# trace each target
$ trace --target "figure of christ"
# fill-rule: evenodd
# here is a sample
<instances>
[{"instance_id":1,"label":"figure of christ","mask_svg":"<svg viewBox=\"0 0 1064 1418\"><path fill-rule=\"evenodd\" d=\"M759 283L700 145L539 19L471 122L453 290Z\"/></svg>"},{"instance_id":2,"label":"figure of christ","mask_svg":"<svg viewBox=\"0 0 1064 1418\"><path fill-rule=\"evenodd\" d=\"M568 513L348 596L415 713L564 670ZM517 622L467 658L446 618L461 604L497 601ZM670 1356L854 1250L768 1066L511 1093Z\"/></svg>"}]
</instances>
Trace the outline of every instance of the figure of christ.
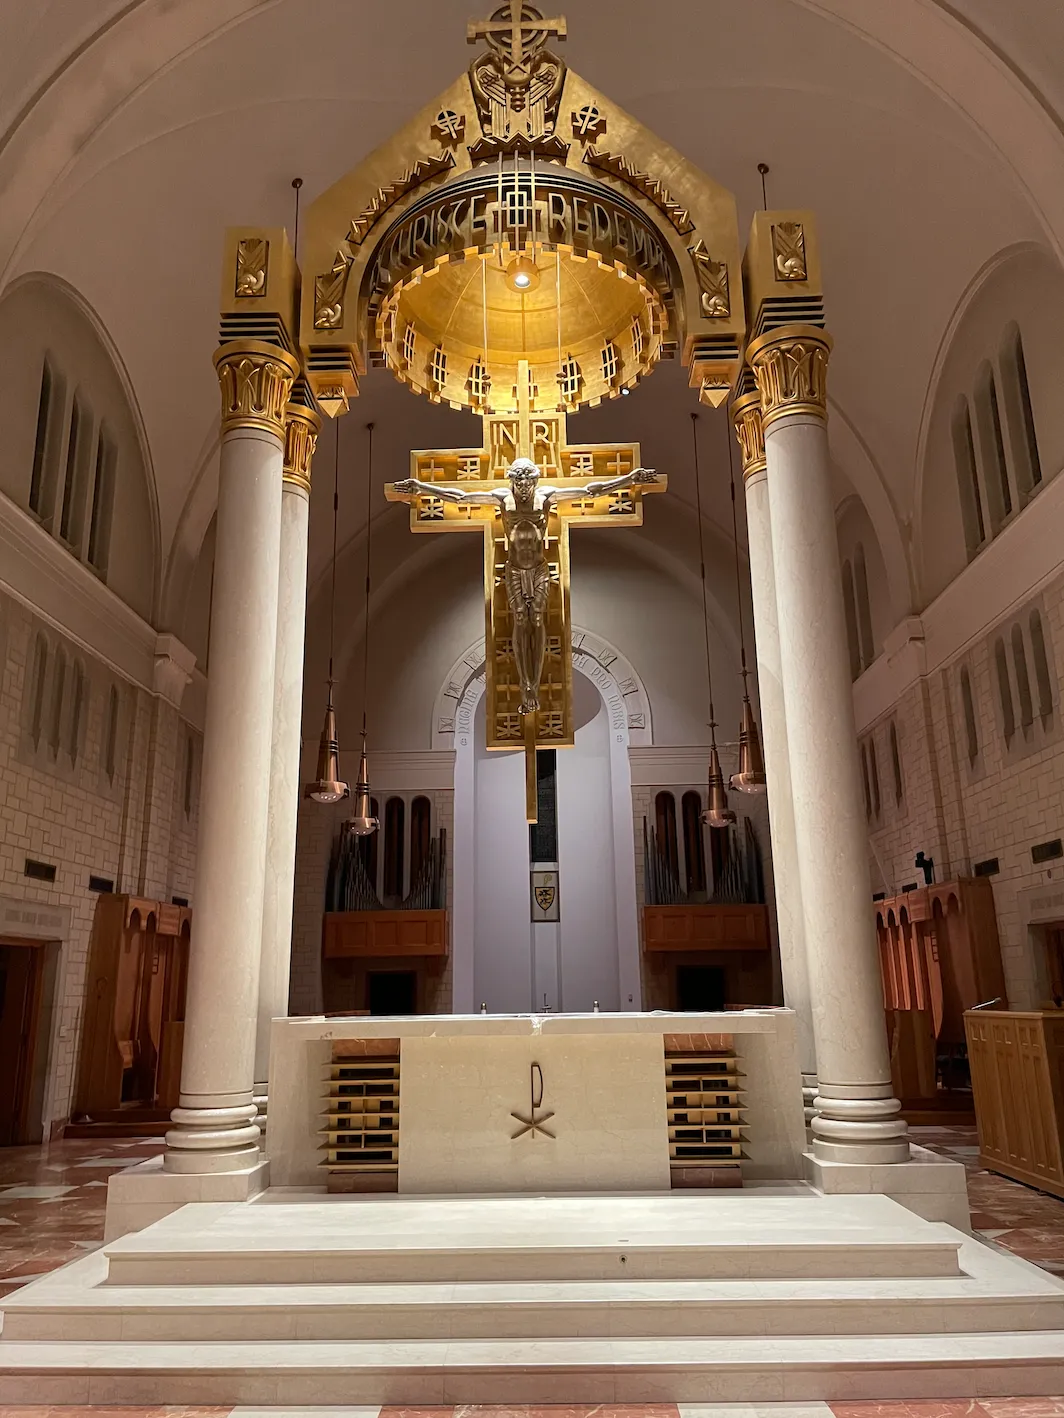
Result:
<instances>
[{"instance_id":1,"label":"figure of christ","mask_svg":"<svg viewBox=\"0 0 1064 1418\"><path fill-rule=\"evenodd\" d=\"M562 488L540 484L540 468L528 458L517 458L508 469L509 490L468 490L408 478L394 484L394 492L401 500L412 501L421 494L459 505L495 506L502 523L507 549L504 583L513 626L513 650L521 691L520 714L534 713L539 707L539 691L546 649L546 615L550 581L546 552L549 516L554 504L596 497L627 488L651 486L657 482L655 470L639 468L618 477Z\"/></svg>"}]
</instances>

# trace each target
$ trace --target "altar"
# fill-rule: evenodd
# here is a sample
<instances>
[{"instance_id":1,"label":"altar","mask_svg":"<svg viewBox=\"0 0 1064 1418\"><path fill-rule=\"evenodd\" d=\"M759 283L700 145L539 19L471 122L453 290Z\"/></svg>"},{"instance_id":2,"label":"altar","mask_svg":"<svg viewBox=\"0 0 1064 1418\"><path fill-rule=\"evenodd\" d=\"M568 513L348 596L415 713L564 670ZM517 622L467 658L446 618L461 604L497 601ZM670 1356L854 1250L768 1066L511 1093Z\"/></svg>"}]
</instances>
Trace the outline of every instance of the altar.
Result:
<instances>
[{"instance_id":1,"label":"altar","mask_svg":"<svg viewBox=\"0 0 1064 1418\"><path fill-rule=\"evenodd\" d=\"M793 1011L765 1008L715 1014L628 1013L555 1015L284 1018L273 1022L267 1143L272 1188L326 1186L335 1191L393 1190L405 1194L666 1191L673 1187L740 1187L744 1180L793 1180L801 1177L805 1130Z\"/></svg>"}]
</instances>

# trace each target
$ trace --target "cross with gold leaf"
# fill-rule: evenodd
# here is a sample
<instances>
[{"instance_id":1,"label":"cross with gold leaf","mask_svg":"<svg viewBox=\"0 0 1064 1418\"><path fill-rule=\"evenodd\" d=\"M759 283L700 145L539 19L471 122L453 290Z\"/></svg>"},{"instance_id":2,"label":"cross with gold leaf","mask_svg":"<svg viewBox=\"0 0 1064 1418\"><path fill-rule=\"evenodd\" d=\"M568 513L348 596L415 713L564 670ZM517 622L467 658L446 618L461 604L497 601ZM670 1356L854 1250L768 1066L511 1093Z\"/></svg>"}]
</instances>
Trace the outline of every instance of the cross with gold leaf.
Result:
<instances>
[{"instance_id":1,"label":"cross with gold leaf","mask_svg":"<svg viewBox=\"0 0 1064 1418\"><path fill-rule=\"evenodd\" d=\"M485 505L462 505L390 484L384 488L389 501L410 501L412 532L481 531L485 546L487 748L511 750L523 743L526 755L526 810L529 823L537 820L535 750L571 746L574 742L570 600L569 526L629 526L642 524L642 494L666 489L664 477L647 485L550 504L545 551L549 577L545 615L546 645L537 712L520 713L521 687L512 648L512 617L504 583L508 547L496 499L485 499ZM590 482L611 482L641 467L638 444L567 445L564 411L535 412L530 365L519 362L513 411L483 415L483 448L412 451L411 476L424 487L441 486L441 491L498 493L509 491L508 468L518 458L532 459L551 488L582 489Z\"/></svg>"},{"instance_id":2,"label":"cross with gold leaf","mask_svg":"<svg viewBox=\"0 0 1064 1418\"><path fill-rule=\"evenodd\" d=\"M488 20L468 22L467 31L467 43L474 44L484 38L503 61L503 75L506 80L521 82L526 80L532 63L550 35L565 39L568 30L565 18L544 19L533 6L518 0L508 0Z\"/></svg>"}]
</instances>

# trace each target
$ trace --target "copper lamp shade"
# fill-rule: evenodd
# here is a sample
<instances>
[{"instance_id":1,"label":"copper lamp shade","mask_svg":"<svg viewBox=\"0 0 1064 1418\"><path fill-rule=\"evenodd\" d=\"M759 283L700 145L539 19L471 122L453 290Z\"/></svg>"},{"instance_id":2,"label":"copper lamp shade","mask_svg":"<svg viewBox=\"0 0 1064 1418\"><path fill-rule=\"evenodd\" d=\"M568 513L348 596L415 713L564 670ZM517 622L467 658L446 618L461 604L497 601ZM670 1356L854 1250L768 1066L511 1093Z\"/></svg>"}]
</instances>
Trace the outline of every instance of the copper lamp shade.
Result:
<instances>
[{"instance_id":1,"label":"copper lamp shade","mask_svg":"<svg viewBox=\"0 0 1064 1418\"><path fill-rule=\"evenodd\" d=\"M368 836L378 830L379 820L373 815L368 777L368 763L365 742L363 742L355 791L353 815L347 819L347 825L355 836Z\"/></svg>"},{"instance_id":2,"label":"copper lamp shade","mask_svg":"<svg viewBox=\"0 0 1064 1418\"><path fill-rule=\"evenodd\" d=\"M715 743L711 750L708 786L708 805L701 815L702 824L709 827L720 828L729 826L737 822L736 814L728 805L727 795L717 749Z\"/></svg>"},{"instance_id":3,"label":"copper lamp shade","mask_svg":"<svg viewBox=\"0 0 1064 1418\"><path fill-rule=\"evenodd\" d=\"M337 802L349 796L349 786L339 779L339 749L331 688L331 684L319 747L316 780L305 787L305 797L319 803L328 804Z\"/></svg>"},{"instance_id":4,"label":"copper lamp shade","mask_svg":"<svg viewBox=\"0 0 1064 1418\"><path fill-rule=\"evenodd\" d=\"M739 769L730 779L730 786L734 790L750 794L766 793L766 776L758 728L748 696L744 696L739 743Z\"/></svg>"}]
</instances>

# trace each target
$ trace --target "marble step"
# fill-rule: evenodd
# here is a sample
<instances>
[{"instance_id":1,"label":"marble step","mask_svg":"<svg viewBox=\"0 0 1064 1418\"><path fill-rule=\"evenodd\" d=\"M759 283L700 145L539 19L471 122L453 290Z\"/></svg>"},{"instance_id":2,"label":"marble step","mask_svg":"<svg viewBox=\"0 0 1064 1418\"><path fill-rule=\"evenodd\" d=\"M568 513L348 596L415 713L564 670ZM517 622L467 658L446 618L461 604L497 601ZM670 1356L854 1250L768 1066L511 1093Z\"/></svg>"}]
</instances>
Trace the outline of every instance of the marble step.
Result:
<instances>
[{"instance_id":1,"label":"marble step","mask_svg":"<svg viewBox=\"0 0 1064 1418\"><path fill-rule=\"evenodd\" d=\"M693 1198L522 1198L358 1200L345 1206L307 1201L245 1206L197 1204L107 1246L110 1284L130 1286L165 1285L416 1283L527 1281L928 1277L958 1275L959 1232L924 1221L883 1197L822 1198L800 1194L796 1197Z\"/></svg>"},{"instance_id":2,"label":"marble step","mask_svg":"<svg viewBox=\"0 0 1064 1418\"><path fill-rule=\"evenodd\" d=\"M57 1286L51 1293L19 1293L5 1301L4 1341L95 1341L304 1340L616 1337L726 1337L759 1335L920 1334L1064 1329L1064 1294L927 1293L910 1281L867 1282L778 1282L770 1287L758 1282L647 1282L641 1285L597 1282L402 1286L302 1286L296 1295L291 1286L197 1287L193 1290L108 1287L90 1293Z\"/></svg>"},{"instance_id":3,"label":"marble step","mask_svg":"<svg viewBox=\"0 0 1064 1418\"><path fill-rule=\"evenodd\" d=\"M414 1405L483 1403L738 1402L883 1399L1057 1394L1064 1390L1064 1333L1027 1332L994 1334L783 1337L692 1339L441 1340L437 1341L125 1343L121 1345L77 1342L23 1343L0 1341L0 1404L371 1404Z\"/></svg>"}]
</instances>

